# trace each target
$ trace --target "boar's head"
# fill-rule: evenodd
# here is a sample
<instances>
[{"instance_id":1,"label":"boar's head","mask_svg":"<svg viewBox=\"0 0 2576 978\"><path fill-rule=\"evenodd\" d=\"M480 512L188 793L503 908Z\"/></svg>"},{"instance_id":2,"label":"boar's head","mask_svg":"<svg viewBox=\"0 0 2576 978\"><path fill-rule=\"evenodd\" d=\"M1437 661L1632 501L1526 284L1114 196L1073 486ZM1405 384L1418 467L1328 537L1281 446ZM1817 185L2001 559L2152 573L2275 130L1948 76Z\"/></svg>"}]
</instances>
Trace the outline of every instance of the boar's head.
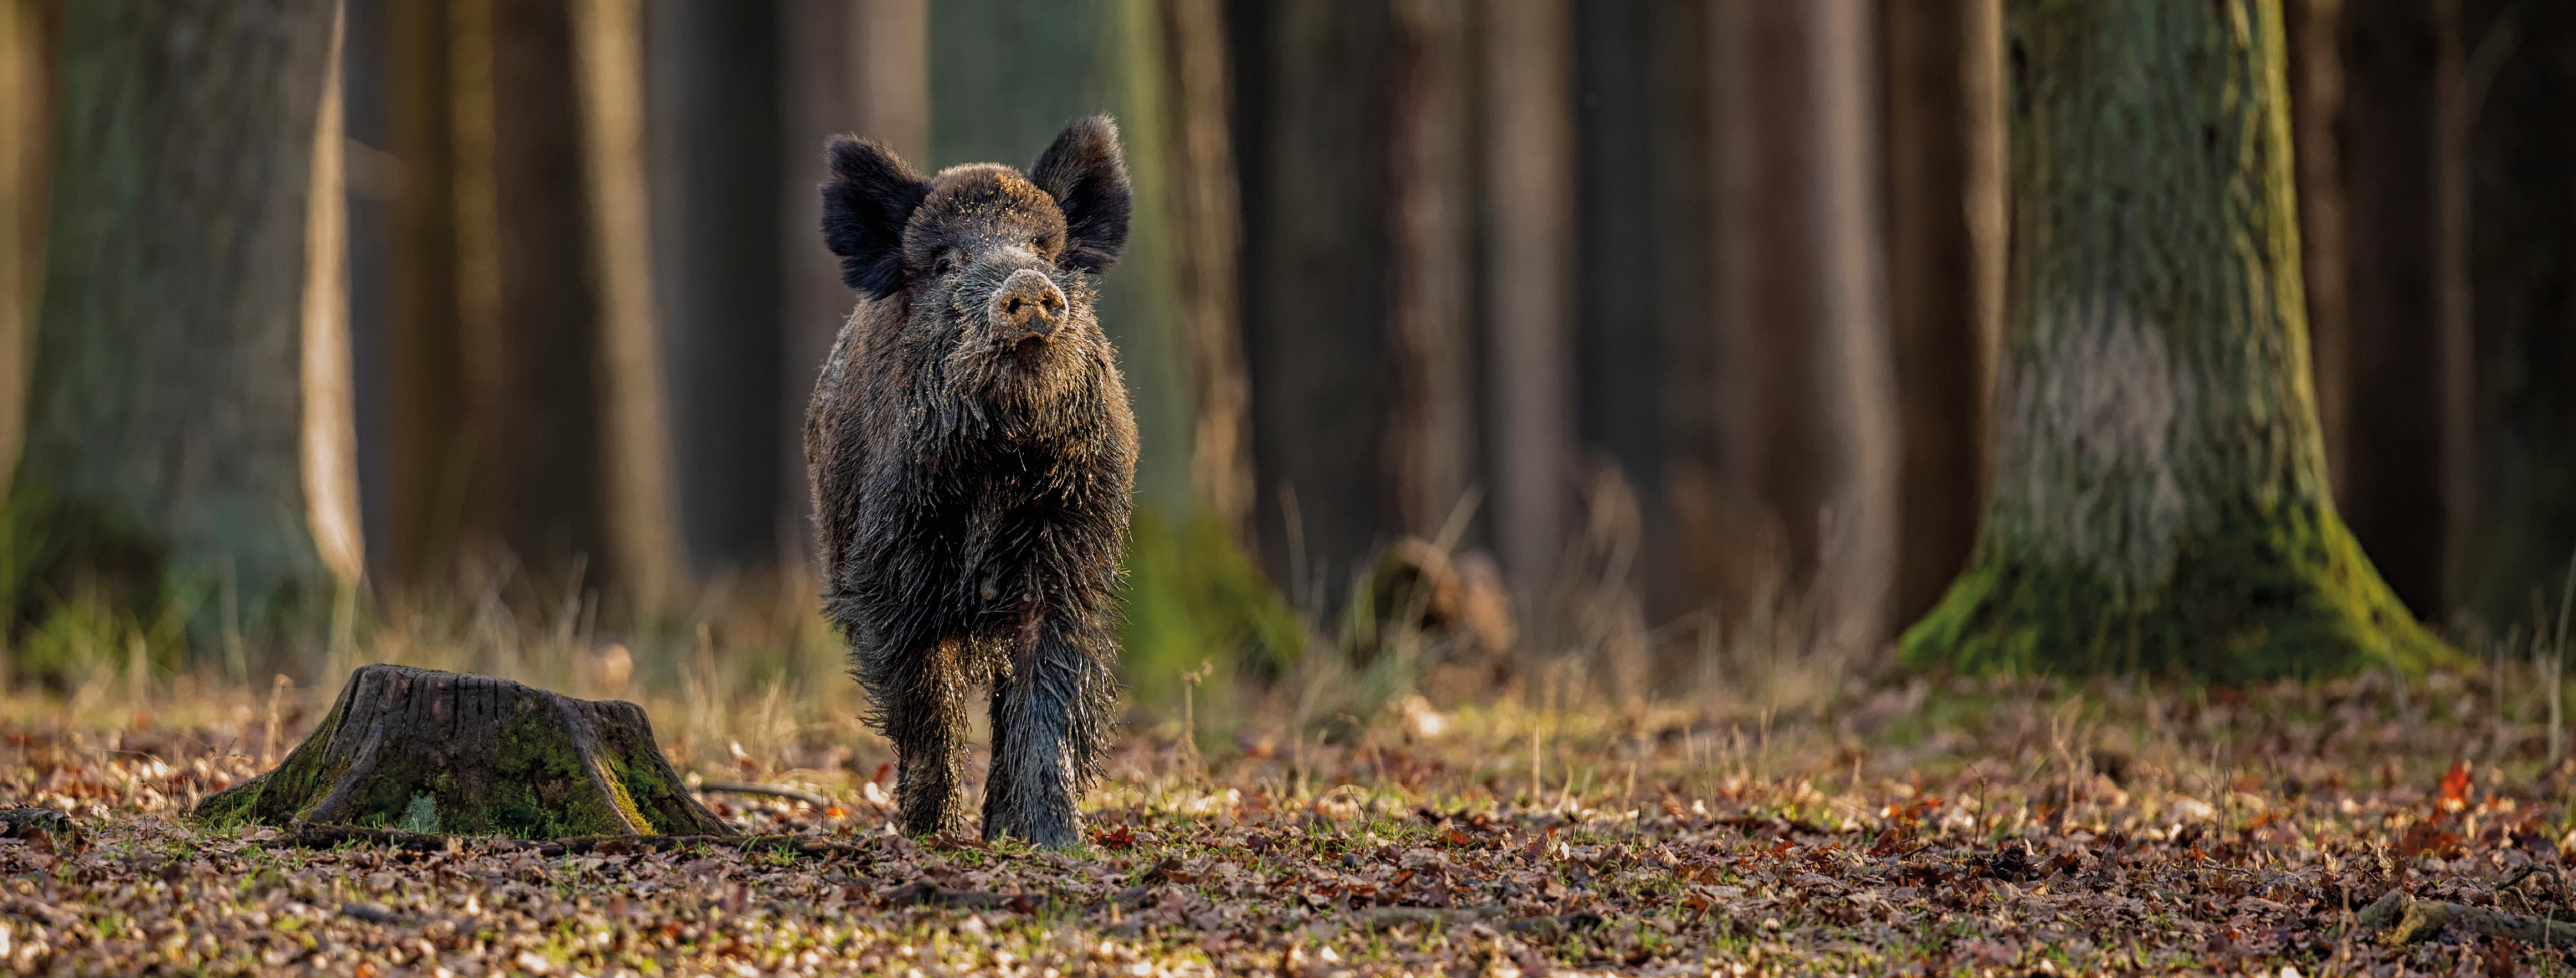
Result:
<instances>
[{"instance_id":1,"label":"boar's head","mask_svg":"<svg viewBox=\"0 0 2576 978\"><path fill-rule=\"evenodd\" d=\"M940 392L1007 412L1039 409L1082 387L1112 361L1095 315L1089 275L1105 270L1118 256L1127 238L1132 192L1114 124L1103 116L1071 124L1025 172L994 164L957 165L926 179L877 143L840 136L828 147L832 179L823 186L825 243L842 261L844 282L883 305L902 333L894 345L917 352Z\"/></svg>"}]
</instances>

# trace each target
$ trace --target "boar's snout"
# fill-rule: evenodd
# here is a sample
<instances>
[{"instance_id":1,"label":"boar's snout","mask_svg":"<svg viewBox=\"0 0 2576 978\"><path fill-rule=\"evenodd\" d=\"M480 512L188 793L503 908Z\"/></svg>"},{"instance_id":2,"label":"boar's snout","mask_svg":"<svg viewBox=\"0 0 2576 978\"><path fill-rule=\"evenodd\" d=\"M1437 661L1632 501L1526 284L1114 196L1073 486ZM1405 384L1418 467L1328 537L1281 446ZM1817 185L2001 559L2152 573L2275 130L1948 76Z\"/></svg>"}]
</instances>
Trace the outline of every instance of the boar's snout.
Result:
<instances>
[{"instance_id":1,"label":"boar's snout","mask_svg":"<svg viewBox=\"0 0 2576 978\"><path fill-rule=\"evenodd\" d=\"M1027 339L1045 339L1064 321L1067 300L1063 292L1048 276L1036 270L1023 268L1010 275L988 300L987 311L997 335Z\"/></svg>"}]
</instances>

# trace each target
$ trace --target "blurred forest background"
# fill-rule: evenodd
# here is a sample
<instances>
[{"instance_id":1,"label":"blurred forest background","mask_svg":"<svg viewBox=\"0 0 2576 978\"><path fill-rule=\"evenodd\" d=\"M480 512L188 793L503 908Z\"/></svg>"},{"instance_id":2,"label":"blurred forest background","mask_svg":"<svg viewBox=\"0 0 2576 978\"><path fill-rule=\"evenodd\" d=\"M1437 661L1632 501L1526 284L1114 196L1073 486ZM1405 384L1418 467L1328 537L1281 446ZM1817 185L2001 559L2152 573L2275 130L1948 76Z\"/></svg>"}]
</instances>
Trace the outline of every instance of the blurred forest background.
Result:
<instances>
[{"instance_id":1,"label":"blurred forest background","mask_svg":"<svg viewBox=\"0 0 2576 978\"><path fill-rule=\"evenodd\" d=\"M1023 166L1071 118L1104 110L1120 120L1141 199L1129 254L1106 278L1103 319L1119 347L1144 434L1129 610L1129 680L1145 708L1168 708L1199 663L1258 688L1328 657L1394 683L1447 674L1464 689L1551 673L1618 700L1755 679L1763 664L1872 654L1941 597L1976 541L2007 264L2006 57L1999 0L175 0L0 0L0 475L0 643L18 685L241 683L277 672L330 687L352 662L406 657L495 671L489 647L554 647L576 691L752 670L773 689L834 687L839 647L814 615L799 423L819 362L852 302L816 232L822 141L836 131L874 137L924 168L992 159ZM2336 502L2409 609L2480 652L2534 621L2576 539L2576 7L2562 0L2287 0L2290 90L2316 396Z\"/></svg>"}]
</instances>

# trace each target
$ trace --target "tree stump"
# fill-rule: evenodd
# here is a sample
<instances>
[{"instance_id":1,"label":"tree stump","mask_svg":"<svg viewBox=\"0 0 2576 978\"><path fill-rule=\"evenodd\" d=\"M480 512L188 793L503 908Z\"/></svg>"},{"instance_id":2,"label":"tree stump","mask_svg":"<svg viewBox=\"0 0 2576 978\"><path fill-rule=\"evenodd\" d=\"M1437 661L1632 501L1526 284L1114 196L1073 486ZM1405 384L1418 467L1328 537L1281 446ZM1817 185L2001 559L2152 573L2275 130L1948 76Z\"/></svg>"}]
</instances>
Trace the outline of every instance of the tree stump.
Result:
<instances>
[{"instance_id":1,"label":"tree stump","mask_svg":"<svg viewBox=\"0 0 2576 978\"><path fill-rule=\"evenodd\" d=\"M732 831L695 799L661 754L642 708L627 702L579 700L502 679L380 664L357 669L316 731L275 769L205 799L194 809L197 817L214 825L311 823L458 835L498 835L528 840L617 835L729 835Z\"/></svg>"}]
</instances>

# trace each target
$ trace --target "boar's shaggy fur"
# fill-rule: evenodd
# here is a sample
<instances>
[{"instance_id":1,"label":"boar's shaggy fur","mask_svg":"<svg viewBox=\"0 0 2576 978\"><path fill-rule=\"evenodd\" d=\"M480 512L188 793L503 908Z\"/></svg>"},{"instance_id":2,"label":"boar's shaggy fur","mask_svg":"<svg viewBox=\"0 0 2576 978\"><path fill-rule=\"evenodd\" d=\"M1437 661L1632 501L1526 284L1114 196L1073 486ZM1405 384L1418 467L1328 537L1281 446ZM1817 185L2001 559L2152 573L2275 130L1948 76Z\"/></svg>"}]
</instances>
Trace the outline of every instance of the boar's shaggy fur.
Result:
<instances>
[{"instance_id":1,"label":"boar's shaggy fur","mask_svg":"<svg viewBox=\"0 0 2576 978\"><path fill-rule=\"evenodd\" d=\"M1053 847L1080 839L1077 799L1097 775L1116 708L1117 613L1114 604L1130 507L1137 432L1113 353L1094 316L1090 275L1107 269L1124 245L1132 196L1114 125L1095 117L1071 125L1025 173L995 164L957 166L926 179L878 144L841 137L828 146L831 179L823 187L823 235L861 301L839 336L810 402L805 439L829 615L853 644L856 675L872 697L871 721L897 748L902 823L911 834L959 834L966 829L962 785L966 698L973 687L989 685L994 746L981 827L986 840L1010 835Z\"/></svg>"}]
</instances>

